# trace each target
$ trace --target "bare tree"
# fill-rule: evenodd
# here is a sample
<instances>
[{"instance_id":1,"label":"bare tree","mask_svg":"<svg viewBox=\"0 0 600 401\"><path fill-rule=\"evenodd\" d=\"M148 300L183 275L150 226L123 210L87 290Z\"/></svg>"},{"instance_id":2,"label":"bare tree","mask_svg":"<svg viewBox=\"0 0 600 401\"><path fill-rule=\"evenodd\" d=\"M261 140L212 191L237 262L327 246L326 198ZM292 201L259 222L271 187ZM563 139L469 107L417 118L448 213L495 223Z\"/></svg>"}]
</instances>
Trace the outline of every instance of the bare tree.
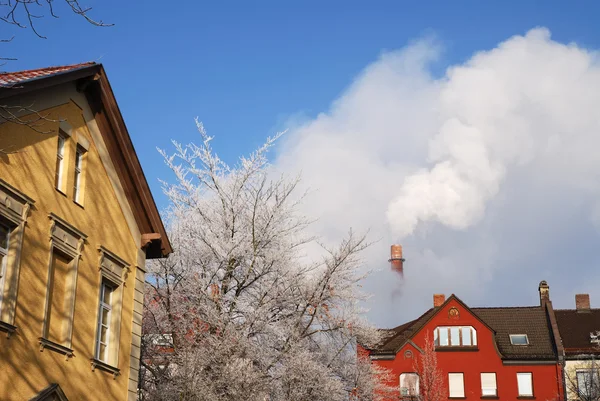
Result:
<instances>
[{"instance_id":1,"label":"bare tree","mask_svg":"<svg viewBox=\"0 0 600 401\"><path fill-rule=\"evenodd\" d=\"M591 353L581 360L566 370L566 384L568 392L577 398L574 399L581 401L600 401L600 362L596 353ZM590 338L600 340L600 331L590 333ZM598 349L600 352L600 343L598 343Z\"/></svg>"},{"instance_id":2,"label":"bare tree","mask_svg":"<svg viewBox=\"0 0 600 401\"><path fill-rule=\"evenodd\" d=\"M203 142L200 146L174 144L177 152L172 156L162 153L177 179L174 184L164 183L164 189L172 204L166 215L171 239L175 251L168 259L150 265L147 286L147 305L143 325L145 341L141 398L145 400L223 401L232 400L308 401L313 400L377 400L383 397L385 384L375 376L385 373L373 367L368 359L356 357L356 336L360 337L363 344L373 344L379 340L379 332L364 321L359 303L366 297L358 290L362 279L360 253L368 244L364 237L351 233L335 247L323 245L318 257L309 257L309 247L319 243L306 232L311 220L299 214L297 206L303 199L296 192L298 180L272 176L266 155L278 136L267 140L266 144L233 167L226 164L211 149L210 140L201 123L197 123ZM159 347L153 339L165 335L172 341Z\"/></svg>"},{"instance_id":3,"label":"bare tree","mask_svg":"<svg viewBox=\"0 0 600 401\"><path fill-rule=\"evenodd\" d=\"M56 9L56 2L53 0L5 0L0 2L0 20L7 24L17 28L25 29L30 28L38 38L46 39L46 36L42 35L36 28L35 21L45 17L44 12L54 18L59 18ZM89 14L92 8L83 6L79 0L65 0L60 3L65 5L69 11L83 18L92 25L99 26L112 26L112 24L107 24L100 20L93 19ZM14 36L8 38L4 38L2 42L9 42L13 40ZM0 58L4 60L11 60L11 58Z\"/></svg>"},{"instance_id":4,"label":"bare tree","mask_svg":"<svg viewBox=\"0 0 600 401\"><path fill-rule=\"evenodd\" d=\"M434 344L429 335L426 336L422 353L417 353L414 364L414 369L418 374L419 384L418 382L419 396L415 398L421 401L439 401L448 399L447 392L443 380L443 375L441 370L438 366Z\"/></svg>"},{"instance_id":5,"label":"bare tree","mask_svg":"<svg viewBox=\"0 0 600 401\"><path fill-rule=\"evenodd\" d=\"M90 15L91 7L83 6L79 0L66 0L58 3L54 0L0 0L0 21L5 22L4 26L25 30L29 28L40 39L47 39L36 27L36 21L48 16L58 19L57 5L61 4L71 13L81 17L89 23L95 26L113 26L100 20L93 19ZM46 121L53 121L46 115L37 111L33 104L27 105L11 105L0 102L0 123L9 122L20 125L27 125L39 133L47 133L41 128ZM0 84L1 90L18 90L20 85L8 84ZM7 62L15 59L14 57L0 56L0 67ZM0 38L0 43L13 42L15 35ZM10 149L0 149L0 153L10 153Z\"/></svg>"}]
</instances>

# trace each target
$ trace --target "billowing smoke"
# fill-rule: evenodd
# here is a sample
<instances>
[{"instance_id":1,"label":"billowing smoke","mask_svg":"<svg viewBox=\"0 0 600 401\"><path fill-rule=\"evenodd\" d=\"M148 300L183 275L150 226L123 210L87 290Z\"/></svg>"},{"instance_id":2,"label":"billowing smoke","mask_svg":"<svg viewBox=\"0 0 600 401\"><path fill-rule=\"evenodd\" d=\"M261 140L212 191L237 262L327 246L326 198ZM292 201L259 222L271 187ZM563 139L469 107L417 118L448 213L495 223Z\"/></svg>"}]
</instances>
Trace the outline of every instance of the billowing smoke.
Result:
<instances>
[{"instance_id":1,"label":"billowing smoke","mask_svg":"<svg viewBox=\"0 0 600 401\"><path fill-rule=\"evenodd\" d=\"M292 129L277 156L276 166L283 170L302 173L304 183L314 190L307 199L306 208L320 217L314 228L325 240L336 240L349 229L370 230L370 238L378 241L366 255L368 266L381 269L368 284L375 296L371 316L377 323L390 325L430 306L432 292L453 292L473 304L536 303L537 282L548 279L553 299L570 306L572 293L600 287L600 274L594 259L600 218L600 67L596 52L575 45L553 42L547 29L538 28L511 38L492 49L476 53L465 64L449 66L441 77L431 75L430 66L439 59L441 48L432 40L423 40L398 51L385 53L361 74L327 112ZM400 241L405 245L405 284L393 278L386 265L391 243ZM401 284L403 297L391 298Z\"/></svg>"}]
</instances>

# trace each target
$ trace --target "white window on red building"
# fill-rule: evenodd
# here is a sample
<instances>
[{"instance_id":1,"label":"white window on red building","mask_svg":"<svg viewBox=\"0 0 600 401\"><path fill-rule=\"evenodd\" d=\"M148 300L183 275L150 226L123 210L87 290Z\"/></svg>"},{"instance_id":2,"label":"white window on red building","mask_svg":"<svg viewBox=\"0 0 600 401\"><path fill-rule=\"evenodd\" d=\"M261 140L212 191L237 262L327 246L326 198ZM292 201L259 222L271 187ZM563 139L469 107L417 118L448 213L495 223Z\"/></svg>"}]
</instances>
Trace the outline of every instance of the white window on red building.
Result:
<instances>
[{"instance_id":1,"label":"white window on red building","mask_svg":"<svg viewBox=\"0 0 600 401\"><path fill-rule=\"evenodd\" d=\"M496 373L481 373L481 386L482 396L497 396L497 390Z\"/></svg>"},{"instance_id":2,"label":"white window on red building","mask_svg":"<svg viewBox=\"0 0 600 401\"><path fill-rule=\"evenodd\" d=\"M444 347L448 346L457 347L463 346L464 347L471 347L477 345L477 334L475 329L471 326L441 326L434 329L434 343L436 347Z\"/></svg>"},{"instance_id":3,"label":"white window on red building","mask_svg":"<svg viewBox=\"0 0 600 401\"><path fill-rule=\"evenodd\" d=\"M518 395L521 396L533 396L533 392L532 373L527 372L525 373L517 373Z\"/></svg>"},{"instance_id":4,"label":"white window on red building","mask_svg":"<svg viewBox=\"0 0 600 401\"><path fill-rule=\"evenodd\" d=\"M449 381L449 397L465 397L464 386L464 377L463 373L449 373L448 377Z\"/></svg>"},{"instance_id":5,"label":"white window on red building","mask_svg":"<svg viewBox=\"0 0 600 401\"><path fill-rule=\"evenodd\" d=\"M415 396L415 397L419 395L419 377L417 373L402 373L400 376L400 395L403 396Z\"/></svg>"}]
</instances>

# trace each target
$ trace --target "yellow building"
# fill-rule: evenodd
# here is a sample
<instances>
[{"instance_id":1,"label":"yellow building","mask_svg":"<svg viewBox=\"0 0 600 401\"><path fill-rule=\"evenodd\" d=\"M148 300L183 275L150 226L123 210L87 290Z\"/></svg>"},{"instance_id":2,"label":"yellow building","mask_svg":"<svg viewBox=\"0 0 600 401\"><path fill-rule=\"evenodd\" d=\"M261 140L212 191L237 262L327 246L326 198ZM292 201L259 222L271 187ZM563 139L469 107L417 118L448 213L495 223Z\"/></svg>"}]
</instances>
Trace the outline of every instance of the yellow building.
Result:
<instances>
[{"instance_id":1,"label":"yellow building","mask_svg":"<svg viewBox=\"0 0 600 401\"><path fill-rule=\"evenodd\" d=\"M164 258L172 251L166 233L102 65L88 63L78 65L0 74L0 116L10 120L0 125L0 400L135 400L137 395L145 265L146 258Z\"/></svg>"}]
</instances>

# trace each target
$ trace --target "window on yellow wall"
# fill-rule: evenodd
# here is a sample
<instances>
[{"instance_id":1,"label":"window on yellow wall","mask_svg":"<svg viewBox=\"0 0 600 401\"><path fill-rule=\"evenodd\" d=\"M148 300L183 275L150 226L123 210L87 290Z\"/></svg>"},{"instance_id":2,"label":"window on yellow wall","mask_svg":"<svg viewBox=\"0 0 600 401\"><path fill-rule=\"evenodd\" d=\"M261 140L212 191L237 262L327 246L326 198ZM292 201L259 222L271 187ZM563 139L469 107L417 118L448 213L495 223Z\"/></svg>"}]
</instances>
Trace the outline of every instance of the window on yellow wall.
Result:
<instances>
[{"instance_id":1,"label":"window on yellow wall","mask_svg":"<svg viewBox=\"0 0 600 401\"><path fill-rule=\"evenodd\" d=\"M130 270L129 263L101 245L98 249L100 253L100 265L98 313L96 323L96 333L92 361L92 369L96 368L110 372L117 376L120 372L118 368L118 357L120 345L120 337L121 315L123 299L123 288Z\"/></svg>"},{"instance_id":2,"label":"window on yellow wall","mask_svg":"<svg viewBox=\"0 0 600 401\"><path fill-rule=\"evenodd\" d=\"M61 131L58 136L57 153L56 157L55 180L55 188L62 191L62 182L64 174L64 165L66 142L66 137Z\"/></svg>"},{"instance_id":3,"label":"window on yellow wall","mask_svg":"<svg viewBox=\"0 0 600 401\"><path fill-rule=\"evenodd\" d=\"M39 339L42 351L46 348L66 355L69 357L73 356L72 343L73 319L75 304L77 273L78 266L83 246L86 240L87 236L76 228L52 212L48 216L50 220L51 244L46 287L44 317L42 329L42 335Z\"/></svg>"},{"instance_id":4,"label":"window on yellow wall","mask_svg":"<svg viewBox=\"0 0 600 401\"><path fill-rule=\"evenodd\" d=\"M56 249L54 249L52 253L51 271L49 276L50 286L49 297L45 332L43 337L53 342L64 346L68 346L67 335L65 328L67 323L65 320L69 314L67 310L69 293L68 288L68 282L72 259L70 257Z\"/></svg>"},{"instance_id":5,"label":"window on yellow wall","mask_svg":"<svg viewBox=\"0 0 600 401\"><path fill-rule=\"evenodd\" d=\"M97 335L95 357L100 361L107 363L109 362L109 347L113 339L111 337L111 314L113 307L113 297L114 287L108 281L103 281L101 285L97 330Z\"/></svg>"},{"instance_id":6,"label":"window on yellow wall","mask_svg":"<svg viewBox=\"0 0 600 401\"><path fill-rule=\"evenodd\" d=\"M2 306L3 291L7 267L8 261L8 255L10 239L11 227L0 219L0 311Z\"/></svg>"},{"instance_id":7,"label":"window on yellow wall","mask_svg":"<svg viewBox=\"0 0 600 401\"><path fill-rule=\"evenodd\" d=\"M30 208L35 201L11 186L0 178L0 215L0 331L7 332L9 337L16 331L14 324L16 308L21 253L23 242L23 235Z\"/></svg>"},{"instance_id":8,"label":"window on yellow wall","mask_svg":"<svg viewBox=\"0 0 600 401\"><path fill-rule=\"evenodd\" d=\"M82 189L83 177L83 162L85 150L82 146L77 146L75 157L74 180L74 185L73 200L79 204L83 204L83 193Z\"/></svg>"}]
</instances>

